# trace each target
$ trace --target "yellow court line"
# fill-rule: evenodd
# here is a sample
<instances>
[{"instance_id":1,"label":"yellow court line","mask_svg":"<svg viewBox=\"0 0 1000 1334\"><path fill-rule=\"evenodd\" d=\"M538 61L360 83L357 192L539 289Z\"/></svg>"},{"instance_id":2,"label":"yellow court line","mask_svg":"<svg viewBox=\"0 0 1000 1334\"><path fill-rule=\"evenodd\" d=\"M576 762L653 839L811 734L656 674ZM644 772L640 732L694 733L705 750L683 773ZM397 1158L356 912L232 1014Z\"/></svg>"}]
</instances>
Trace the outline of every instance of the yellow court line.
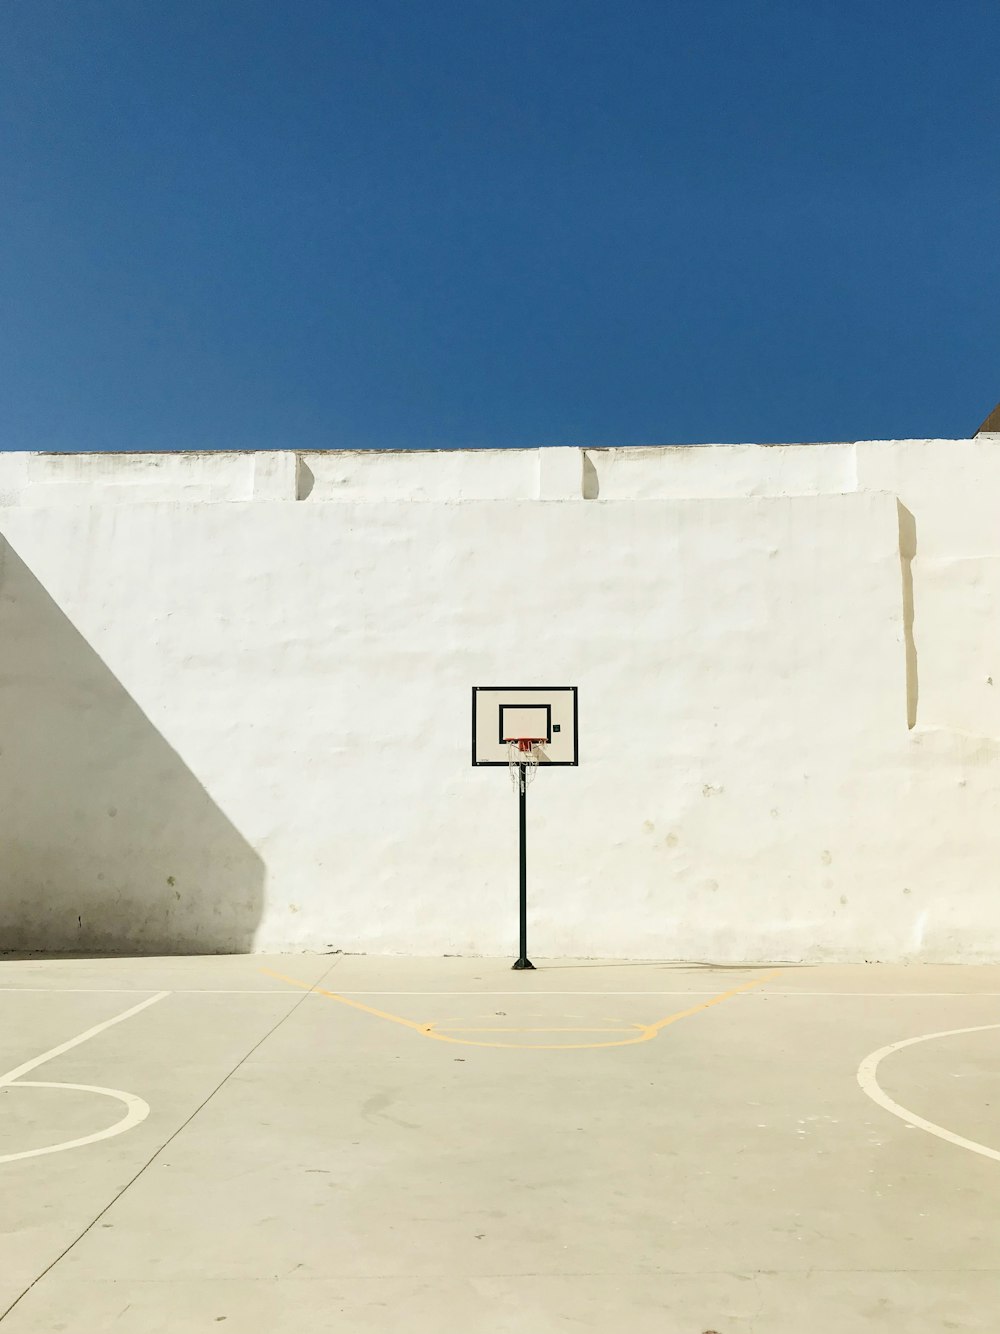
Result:
<instances>
[{"instance_id":1,"label":"yellow court line","mask_svg":"<svg viewBox=\"0 0 1000 1334\"><path fill-rule=\"evenodd\" d=\"M326 990L276 972L267 968L261 968L262 972L276 979L310 992L335 1000L345 1005L376 1017L399 1024L422 1033L426 1032L429 1026L377 1008L338 993Z\"/></svg>"},{"instance_id":2,"label":"yellow court line","mask_svg":"<svg viewBox=\"0 0 1000 1334\"><path fill-rule=\"evenodd\" d=\"M467 1027L448 1024L442 1025L435 1023L426 1026L438 1032L459 1033L511 1033L556 1033L632 1033L636 1029L645 1029L645 1025L639 1023L620 1027L602 1027L598 1026L576 1027L565 1027L556 1025L540 1027L521 1027L499 1026Z\"/></svg>"},{"instance_id":3,"label":"yellow court line","mask_svg":"<svg viewBox=\"0 0 1000 1334\"><path fill-rule=\"evenodd\" d=\"M733 996L750 990L780 975L782 970L776 969L751 981L718 994L699 1004L661 1019L648 1027L651 1036L655 1036L666 1027L684 1018L688 1017L719 1004Z\"/></svg>"},{"instance_id":4,"label":"yellow court line","mask_svg":"<svg viewBox=\"0 0 1000 1334\"><path fill-rule=\"evenodd\" d=\"M667 1016L651 1024L637 1024L638 1034L610 1042L544 1044L476 1041L452 1036L445 1032L435 1030L434 1022L420 1023L366 1004L338 993L326 990L265 968L261 972L286 983L325 997L373 1016L404 1026L427 1038L456 1045L538 1051L596 1049L633 1045L652 1040L669 1025L713 1007L734 996L751 990L780 975L782 970L777 969L718 994L694 1006ZM499 1031L542 1032L563 1031L558 1029L525 1030L501 1030Z\"/></svg>"}]
</instances>

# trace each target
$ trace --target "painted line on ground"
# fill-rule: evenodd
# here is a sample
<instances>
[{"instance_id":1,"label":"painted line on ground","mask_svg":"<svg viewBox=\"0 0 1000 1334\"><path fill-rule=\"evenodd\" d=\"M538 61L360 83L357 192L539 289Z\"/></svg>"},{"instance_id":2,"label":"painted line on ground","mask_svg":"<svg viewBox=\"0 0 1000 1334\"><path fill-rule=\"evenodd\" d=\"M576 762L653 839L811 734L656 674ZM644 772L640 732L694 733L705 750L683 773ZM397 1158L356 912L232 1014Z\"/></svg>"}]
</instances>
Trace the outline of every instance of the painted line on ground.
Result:
<instances>
[{"instance_id":1,"label":"painted line on ground","mask_svg":"<svg viewBox=\"0 0 1000 1334\"><path fill-rule=\"evenodd\" d=\"M338 995L357 997L370 996L428 996L544 998L565 996L598 998L603 997L715 996L715 990L685 989L620 991L599 990L587 991L574 990L498 991L432 990L363 990L343 989ZM1000 998L1000 993L978 992L857 992L835 991L770 990L756 995L764 997L870 998L966 998Z\"/></svg>"},{"instance_id":2,"label":"painted line on ground","mask_svg":"<svg viewBox=\"0 0 1000 1334\"><path fill-rule=\"evenodd\" d=\"M437 1033L491 1033L502 1032L525 1033L631 1033L646 1026L637 1023L625 1026L610 1027L594 1026L569 1027L564 1026L526 1027L500 1026L485 1026L473 1027L436 1023L434 1027Z\"/></svg>"},{"instance_id":3,"label":"painted line on ground","mask_svg":"<svg viewBox=\"0 0 1000 1334\"><path fill-rule=\"evenodd\" d=\"M1000 1161L1000 1151L957 1134L938 1124L920 1116L889 1097L878 1083L877 1070L882 1061L895 1052L926 1042L938 1039L1000 1029L1000 1024L991 1024L930 1033L907 1039L888 1045L872 1053L862 1061L857 1073L857 1080L861 1088L871 1100L912 1127L921 1129L947 1142L993 1160Z\"/></svg>"},{"instance_id":4,"label":"painted line on ground","mask_svg":"<svg viewBox=\"0 0 1000 1334\"><path fill-rule=\"evenodd\" d=\"M532 1000L540 996L714 996L716 991L691 991L678 989L674 991L441 991L341 991L340 996L531 996ZM832 998L859 996L871 999L948 999L950 995L957 999L1000 999L1000 991L758 991L759 996L828 996ZM272 990L268 995L276 995Z\"/></svg>"},{"instance_id":5,"label":"painted line on ground","mask_svg":"<svg viewBox=\"0 0 1000 1334\"><path fill-rule=\"evenodd\" d=\"M150 1112L149 1106L142 1098L125 1091L98 1086L59 1082L19 1080L6 1085L9 1089L42 1088L77 1091L109 1097L123 1103L127 1109L125 1115L110 1126L92 1134L34 1149L0 1155L0 1164L56 1153L80 1147L119 1135L144 1121Z\"/></svg>"},{"instance_id":6,"label":"painted line on ground","mask_svg":"<svg viewBox=\"0 0 1000 1334\"><path fill-rule=\"evenodd\" d=\"M26 1080L21 1078L43 1064L73 1049L170 995L170 991L161 991L118 1015L91 1027L75 1037L29 1060L0 1076L0 1088L44 1088L86 1092L115 1099L125 1105L126 1113L118 1122L93 1134L30 1150L0 1155L0 1164L65 1151L121 1134L145 1120L150 1111L148 1104L136 1095L122 1090L74 1083Z\"/></svg>"},{"instance_id":7,"label":"painted line on ground","mask_svg":"<svg viewBox=\"0 0 1000 1334\"><path fill-rule=\"evenodd\" d=\"M48 994L148 994L152 988L144 987L49 987L24 986L0 986L0 993L13 994L22 992ZM200 988L173 988L162 994L179 995L242 995L265 996L287 996L287 990L274 988L268 989L259 987L250 989Z\"/></svg>"},{"instance_id":8,"label":"painted line on ground","mask_svg":"<svg viewBox=\"0 0 1000 1334\"><path fill-rule=\"evenodd\" d=\"M120 1014L91 1027L75 1037L47 1051L0 1076L0 1086L13 1082L32 1070L52 1059L80 1045L170 995L170 991L160 991Z\"/></svg>"},{"instance_id":9,"label":"painted line on ground","mask_svg":"<svg viewBox=\"0 0 1000 1334\"><path fill-rule=\"evenodd\" d=\"M354 997L374 996L437 997L449 996L462 997L544 998L551 997L607 997L712 996L716 994L713 990L685 989L621 991L597 990L591 991L569 990L504 991L343 989L338 995ZM858 998L887 999L999 999L1000 992L866 992L799 990L770 990L756 995L765 997ZM149 988L0 986L0 994L107 994L140 995L148 993ZM287 997L287 990L258 988L236 989L212 988L170 988L169 995L221 995L271 997Z\"/></svg>"},{"instance_id":10,"label":"painted line on ground","mask_svg":"<svg viewBox=\"0 0 1000 1334\"><path fill-rule=\"evenodd\" d=\"M434 1021L422 1023L368 1005L343 993L329 991L276 972L264 967L262 973L314 994L322 996L375 1017L403 1026L426 1038L457 1045L539 1051L597 1049L633 1045L653 1040L664 1029L680 1020L715 1006L732 997L749 991L780 975L779 969L712 996L707 1000L649 1024L635 1024L638 1033L615 1041L584 1043L563 1043L549 1044L476 1041L453 1036L448 1032L436 1030ZM559 1031L555 1029L528 1029L521 1032ZM609 993L583 993L600 996ZM568 993L544 993L555 995Z\"/></svg>"}]
</instances>

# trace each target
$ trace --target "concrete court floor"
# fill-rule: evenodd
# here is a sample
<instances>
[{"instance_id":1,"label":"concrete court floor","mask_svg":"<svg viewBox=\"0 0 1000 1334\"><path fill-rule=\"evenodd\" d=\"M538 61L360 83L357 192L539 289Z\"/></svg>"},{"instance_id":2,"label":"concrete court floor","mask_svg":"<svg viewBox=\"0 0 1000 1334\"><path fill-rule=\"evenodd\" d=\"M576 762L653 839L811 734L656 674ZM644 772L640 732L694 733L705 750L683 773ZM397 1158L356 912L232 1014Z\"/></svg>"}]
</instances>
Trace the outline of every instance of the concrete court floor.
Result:
<instances>
[{"instance_id":1,"label":"concrete court floor","mask_svg":"<svg viewBox=\"0 0 1000 1334\"><path fill-rule=\"evenodd\" d=\"M0 970L0 1334L186 1334L223 1328L243 1334L613 1331L617 1334L933 1334L1000 1330L1000 967L754 967L561 962L514 974L504 960L301 956L9 961Z\"/></svg>"}]
</instances>

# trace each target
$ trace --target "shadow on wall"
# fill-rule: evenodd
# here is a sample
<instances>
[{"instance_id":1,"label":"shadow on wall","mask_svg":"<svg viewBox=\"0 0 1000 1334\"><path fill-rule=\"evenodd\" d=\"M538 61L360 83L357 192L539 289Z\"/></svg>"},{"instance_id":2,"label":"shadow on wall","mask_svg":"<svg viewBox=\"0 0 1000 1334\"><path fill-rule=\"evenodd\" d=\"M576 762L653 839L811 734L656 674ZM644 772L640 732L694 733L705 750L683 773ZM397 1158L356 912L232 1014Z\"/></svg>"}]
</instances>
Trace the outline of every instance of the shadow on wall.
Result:
<instances>
[{"instance_id":1,"label":"shadow on wall","mask_svg":"<svg viewBox=\"0 0 1000 1334\"><path fill-rule=\"evenodd\" d=\"M584 453L583 458L582 481L582 490L583 498L587 500L598 499L600 494L600 486L599 477L595 465L589 455Z\"/></svg>"},{"instance_id":2,"label":"shadow on wall","mask_svg":"<svg viewBox=\"0 0 1000 1334\"><path fill-rule=\"evenodd\" d=\"M903 620L905 654L908 728L912 729L916 725L919 696L918 663L914 631L914 601L912 563L917 551L916 523L913 514L897 500L897 508L899 528L899 545L902 576Z\"/></svg>"},{"instance_id":3,"label":"shadow on wall","mask_svg":"<svg viewBox=\"0 0 1000 1334\"><path fill-rule=\"evenodd\" d=\"M0 536L0 953L210 953L250 951L262 912L265 874L262 862L178 756L9 545Z\"/></svg>"}]
</instances>

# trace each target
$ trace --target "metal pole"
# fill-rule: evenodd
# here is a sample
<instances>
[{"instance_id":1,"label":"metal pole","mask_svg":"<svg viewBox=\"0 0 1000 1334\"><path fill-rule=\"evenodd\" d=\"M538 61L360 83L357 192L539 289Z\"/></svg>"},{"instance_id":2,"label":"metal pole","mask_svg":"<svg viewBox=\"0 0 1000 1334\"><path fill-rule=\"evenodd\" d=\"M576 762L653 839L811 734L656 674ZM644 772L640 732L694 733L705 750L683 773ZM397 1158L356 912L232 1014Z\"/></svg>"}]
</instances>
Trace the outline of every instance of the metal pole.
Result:
<instances>
[{"instance_id":1,"label":"metal pole","mask_svg":"<svg viewBox=\"0 0 1000 1334\"><path fill-rule=\"evenodd\" d=\"M526 764L521 762L518 767L519 771L519 926L519 957L513 965L514 970L534 969L534 966L527 957L527 879L526 856L526 791L527 787Z\"/></svg>"}]
</instances>

